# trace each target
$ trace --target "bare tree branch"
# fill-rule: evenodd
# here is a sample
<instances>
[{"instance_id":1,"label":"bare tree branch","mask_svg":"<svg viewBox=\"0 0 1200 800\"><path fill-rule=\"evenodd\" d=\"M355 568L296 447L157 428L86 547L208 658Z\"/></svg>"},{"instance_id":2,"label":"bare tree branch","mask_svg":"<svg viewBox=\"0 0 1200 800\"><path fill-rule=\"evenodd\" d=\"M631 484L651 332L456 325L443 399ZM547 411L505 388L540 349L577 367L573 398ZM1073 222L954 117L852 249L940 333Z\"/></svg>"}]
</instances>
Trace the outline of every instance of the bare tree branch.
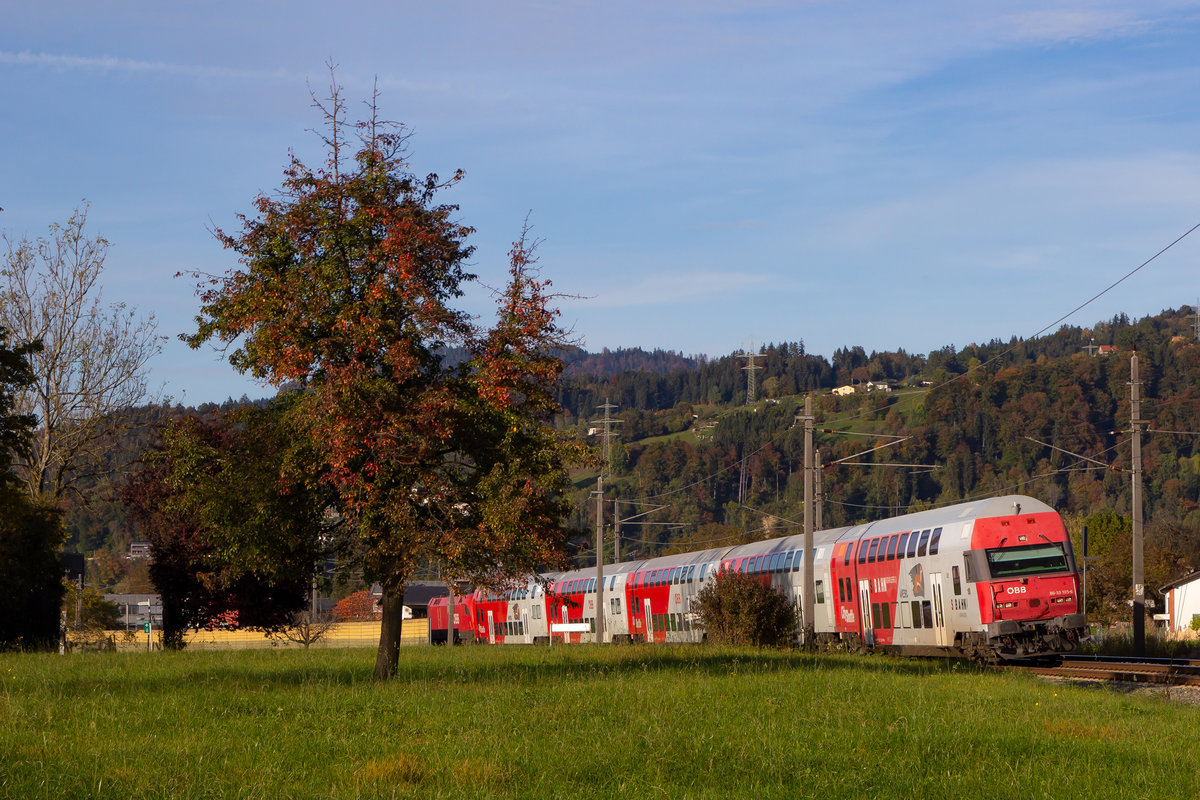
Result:
<instances>
[{"instance_id":1,"label":"bare tree branch","mask_svg":"<svg viewBox=\"0 0 1200 800\"><path fill-rule=\"evenodd\" d=\"M115 467L104 464L110 440L127 426L123 410L152 401L147 382L149 360L162 350L154 316L142 317L122 303L103 304L100 282L109 243L103 237L84 235L88 206L85 202L64 225L51 224L48 238L11 240L4 235L6 250L0 269L0 325L7 327L16 341L41 342L43 349L29 359L37 380L17 399L18 410L38 417L31 454L17 468L31 497L56 502L83 477L101 474Z\"/></svg>"}]
</instances>

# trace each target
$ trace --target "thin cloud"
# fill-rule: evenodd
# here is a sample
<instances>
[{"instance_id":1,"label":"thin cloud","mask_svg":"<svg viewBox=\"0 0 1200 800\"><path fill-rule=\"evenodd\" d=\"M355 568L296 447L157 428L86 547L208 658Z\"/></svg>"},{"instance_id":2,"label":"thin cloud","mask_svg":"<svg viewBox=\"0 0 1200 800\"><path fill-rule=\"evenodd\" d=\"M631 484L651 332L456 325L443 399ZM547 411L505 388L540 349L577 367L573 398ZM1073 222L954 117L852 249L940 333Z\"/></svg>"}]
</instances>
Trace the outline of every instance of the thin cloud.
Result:
<instances>
[{"instance_id":1,"label":"thin cloud","mask_svg":"<svg viewBox=\"0 0 1200 800\"><path fill-rule=\"evenodd\" d=\"M189 65L158 61L147 61L109 56L90 57L45 53L0 51L0 63L24 66L46 67L64 71L102 71L242 80L270 80L293 81L298 79L285 70L251 70L214 66Z\"/></svg>"},{"instance_id":2,"label":"thin cloud","mask_svg":"<svg viewBox=\"0 0 1200 800\"><path fill-rule=\"evenodd\" d=\"M732 272L712 272L662 275L645 278L632 285L599 292L564 304L568 305L611 308L653 305L672 305L695 302L727 295L761 285L770 280L770 276L763 274Z\"/></svg>"}]
</instances>

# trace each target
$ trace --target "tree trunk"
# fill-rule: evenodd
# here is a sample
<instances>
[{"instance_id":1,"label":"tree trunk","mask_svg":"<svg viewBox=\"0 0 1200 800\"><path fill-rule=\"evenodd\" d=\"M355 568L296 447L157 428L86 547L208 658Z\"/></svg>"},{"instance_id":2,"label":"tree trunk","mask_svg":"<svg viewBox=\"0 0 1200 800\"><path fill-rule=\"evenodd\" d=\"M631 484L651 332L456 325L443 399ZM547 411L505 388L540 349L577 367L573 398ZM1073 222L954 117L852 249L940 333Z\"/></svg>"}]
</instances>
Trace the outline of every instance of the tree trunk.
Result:
<instances>
[{"instance_id":1,"label":"tree trunk","mask_svg":"<svg viewBox=\"0 0 1200 800\"><path fill-rule=\"evenodd\" d=\"M403 624L403 586L398 590L383 589L382 604L382 617L381 632L374 674L375 680L386 680L393 677L397 669Z\"/></svg>"}]
</instances>

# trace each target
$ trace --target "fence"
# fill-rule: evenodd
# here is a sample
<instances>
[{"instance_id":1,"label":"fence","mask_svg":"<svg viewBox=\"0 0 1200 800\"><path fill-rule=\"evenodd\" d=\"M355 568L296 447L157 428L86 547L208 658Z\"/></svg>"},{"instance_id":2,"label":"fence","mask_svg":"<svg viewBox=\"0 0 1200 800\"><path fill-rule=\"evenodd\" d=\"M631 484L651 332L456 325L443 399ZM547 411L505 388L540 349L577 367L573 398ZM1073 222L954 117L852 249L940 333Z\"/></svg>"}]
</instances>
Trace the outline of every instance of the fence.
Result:
<instances>
[{"instance_id":1,"label":"fence","mask_svg":"<svg viewBox=\"0 0 1200 800\"><path fill-rule=\"evenodd\" d=\"M289 648L303 648L303 644L289 640L281 635L269 636L260 631L240 630L188 631L184 638L188 649L203 650L223 650ZM382 623L375 622L338 622L309 645L313 648L377 647ZM155 649L160 645L158 630L149 635L138 631L130 635L118 634L108 636L67 634L68 645L73 648L116 650L122 652L146 651L148 637L153 637ZM417 619L403 621L401 644L408 646L423 645L428 642L428 619Z\"/></svg>"}]
</instances>

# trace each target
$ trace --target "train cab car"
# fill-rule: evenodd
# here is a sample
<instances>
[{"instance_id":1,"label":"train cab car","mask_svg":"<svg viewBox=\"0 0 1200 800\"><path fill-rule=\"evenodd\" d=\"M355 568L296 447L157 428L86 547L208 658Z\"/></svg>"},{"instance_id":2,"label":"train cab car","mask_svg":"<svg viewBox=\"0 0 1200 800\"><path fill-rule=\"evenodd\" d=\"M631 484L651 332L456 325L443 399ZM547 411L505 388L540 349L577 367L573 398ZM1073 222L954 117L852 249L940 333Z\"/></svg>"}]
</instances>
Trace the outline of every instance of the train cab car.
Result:
<instances>
[{"instance_id":1,"label":"train cab car","mask_svg":"<svg viewBox=\"0 0 1200 800\"><path fill-rule=\"evenodd\" d=\"M980 636L985 646L1002 658L1019 658L1071 649L1086 625L1080 601L1079 582L1071 543L1059 515L1048 508L1041 509L1014 501L1015 513L1009 516L975 519L970 534L971 549L964 556L966 580L977 587Z\"/></svg>"},{"instance_id":2,"label":"train cab car","mask_svg":"<svg viewBox=\"0 0 1200 800\"><path fill-rule=\"evenodd\" d=\"M843 642L919 655L950 655L992 660L1023 658L1072 650L1086 630L1085 620L1077 605L1078 581L1069 539L1059 515L1046 505L1027 497L1010 496L913 514L849 529L833 549L831 573L837 587L837 632Z\"/></svg>"}]
</instances>

